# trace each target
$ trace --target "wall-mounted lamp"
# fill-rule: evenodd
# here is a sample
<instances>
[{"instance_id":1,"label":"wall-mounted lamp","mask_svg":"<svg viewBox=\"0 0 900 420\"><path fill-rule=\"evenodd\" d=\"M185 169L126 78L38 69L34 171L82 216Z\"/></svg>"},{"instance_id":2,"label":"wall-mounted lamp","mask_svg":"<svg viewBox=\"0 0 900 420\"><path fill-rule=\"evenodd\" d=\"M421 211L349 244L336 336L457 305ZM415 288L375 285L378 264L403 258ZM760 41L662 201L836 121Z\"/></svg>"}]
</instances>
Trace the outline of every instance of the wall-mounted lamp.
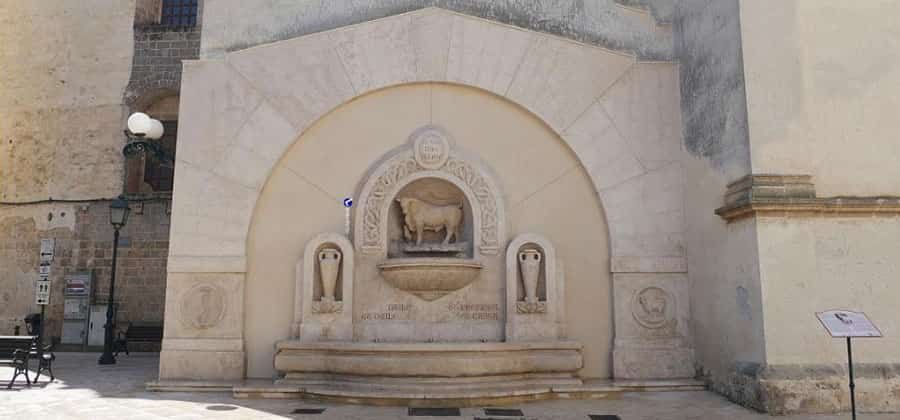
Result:
<instances>
[{"instance_id":1,"label":"wall-mounted lamp","mask_svg":"<svg viewBox=\"0 0 900 420\"><path fill-rule=\"evenodd\" d=\"M137 112L129 116L127 123L127 128L124 132L128 140L123 149L123 153L127 158L145 152L151 152L161 161L171 164L173 163L173 158L164 152L156 140L160 139L164 133L164 127L160 121L152 118L145 113Z\"/></svg>"}]
</instances>

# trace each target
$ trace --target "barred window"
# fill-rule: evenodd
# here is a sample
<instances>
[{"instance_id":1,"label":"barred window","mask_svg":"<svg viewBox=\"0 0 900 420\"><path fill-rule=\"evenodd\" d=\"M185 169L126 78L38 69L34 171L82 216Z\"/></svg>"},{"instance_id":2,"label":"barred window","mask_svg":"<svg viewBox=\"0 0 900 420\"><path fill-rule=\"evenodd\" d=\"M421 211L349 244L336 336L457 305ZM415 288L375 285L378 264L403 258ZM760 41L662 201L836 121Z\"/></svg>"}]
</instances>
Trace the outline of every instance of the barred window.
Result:
<instances>
[{"instance_id":1,"label":"barred window","mask_svg":"<svg viewBox=\"0 0 900 420\"><path fill-rule=\"evenodd\" d=\"M196 26L198 8L198 0L163 0L161 19L160 24L170 26Z\"/></svg>"}]
</instances>

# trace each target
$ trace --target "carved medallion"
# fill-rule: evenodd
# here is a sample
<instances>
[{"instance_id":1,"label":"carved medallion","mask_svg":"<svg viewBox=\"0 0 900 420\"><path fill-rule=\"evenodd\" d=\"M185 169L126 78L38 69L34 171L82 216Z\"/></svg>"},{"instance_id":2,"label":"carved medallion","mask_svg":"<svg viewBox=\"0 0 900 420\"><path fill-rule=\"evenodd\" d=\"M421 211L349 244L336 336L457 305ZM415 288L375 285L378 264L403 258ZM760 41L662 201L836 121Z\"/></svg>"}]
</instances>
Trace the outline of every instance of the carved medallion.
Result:
<instances>
[{"instance_id":1,"label":"carved medallion","mask_svg":"<svg viewBox=\"0 0 900 420\"><path fill-rule=\"evenodd\" d=\"M433 170L438 169L446 163L449 157L450 145L446 134L437 127L429 126L420 129L413 134L414 143L414 157L417 163L422 167L426 169Z\"/></svg>"},{"instance_id":2,"label":"carved medallion","mask_svg":"<svg viewBox=\"0 0 900 420\"><path fill-rule=\"evenodd\" d=\"M632 313L636 321L641 325L649 329L660 329L675 323L675 302L673 297L666 291L657 287L647 287L635 293L632 303Z\"/></svg>"},{"instance_id":3,"label":"carved medallion","mask_svg":"<svg viewBox=\"0 0 900 420\"><path fill-rule=\"evenodd\" d=\"M226 308L226 298L224 290L218 285L203 283L192 287L182 295L179 306L181 314L180 319L183 324L196 329L207 329L219 324L224 317Z\"/></svg>"}]
</instances>

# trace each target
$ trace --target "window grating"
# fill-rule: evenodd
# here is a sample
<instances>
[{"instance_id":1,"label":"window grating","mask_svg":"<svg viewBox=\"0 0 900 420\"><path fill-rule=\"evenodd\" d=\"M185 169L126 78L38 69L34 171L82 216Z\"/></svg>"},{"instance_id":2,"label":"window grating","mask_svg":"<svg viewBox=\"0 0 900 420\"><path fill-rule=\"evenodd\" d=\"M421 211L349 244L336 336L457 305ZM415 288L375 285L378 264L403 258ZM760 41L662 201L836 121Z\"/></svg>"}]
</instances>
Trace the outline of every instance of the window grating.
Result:
<instances>
[{"instance_id":1,"label":"window grating","mask_svg":"<svg viewBox=\"0 0 900 420\"><path fill-rule=\"evenodd\" d=\"M160 24L170 26L195 26L198 12L198 0L163 0L161 19Z\"/></svg>"}]
</instances>

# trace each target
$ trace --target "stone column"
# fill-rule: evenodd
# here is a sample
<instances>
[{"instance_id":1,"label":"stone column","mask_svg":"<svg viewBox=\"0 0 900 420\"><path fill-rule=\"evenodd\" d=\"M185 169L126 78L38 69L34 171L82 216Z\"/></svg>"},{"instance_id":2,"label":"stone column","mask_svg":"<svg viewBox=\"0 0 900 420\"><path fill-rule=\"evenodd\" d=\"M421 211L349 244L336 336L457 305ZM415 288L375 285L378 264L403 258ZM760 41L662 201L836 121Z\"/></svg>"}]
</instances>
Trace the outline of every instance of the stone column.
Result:
<instances>
[{"instance_id":1,"label":"stone column","mask_svg":"<svg viewBox=\"0 0 900 420\"><path fill-rule=\"evenodd\" d=\"M689 291L686 273L643 273L613 273L615 328L616 333L613 354L613 370L615 379L657 379L690 378L695 377L694 354L689 326Z\"/></svg>"},{"instance_id":2,"label":"stone column","mask_svg":"<svg viewBox=\"0 0 900 420\"><path fill-rule=\"evenodd\" d=\"M243 257L169 257L164 334L160 359L159 379L163 381L177 379L208 380L234 380L243 378L245 371L245 358L243 340L243 308L245 265Z\"/></svg>"}]
</instances>

